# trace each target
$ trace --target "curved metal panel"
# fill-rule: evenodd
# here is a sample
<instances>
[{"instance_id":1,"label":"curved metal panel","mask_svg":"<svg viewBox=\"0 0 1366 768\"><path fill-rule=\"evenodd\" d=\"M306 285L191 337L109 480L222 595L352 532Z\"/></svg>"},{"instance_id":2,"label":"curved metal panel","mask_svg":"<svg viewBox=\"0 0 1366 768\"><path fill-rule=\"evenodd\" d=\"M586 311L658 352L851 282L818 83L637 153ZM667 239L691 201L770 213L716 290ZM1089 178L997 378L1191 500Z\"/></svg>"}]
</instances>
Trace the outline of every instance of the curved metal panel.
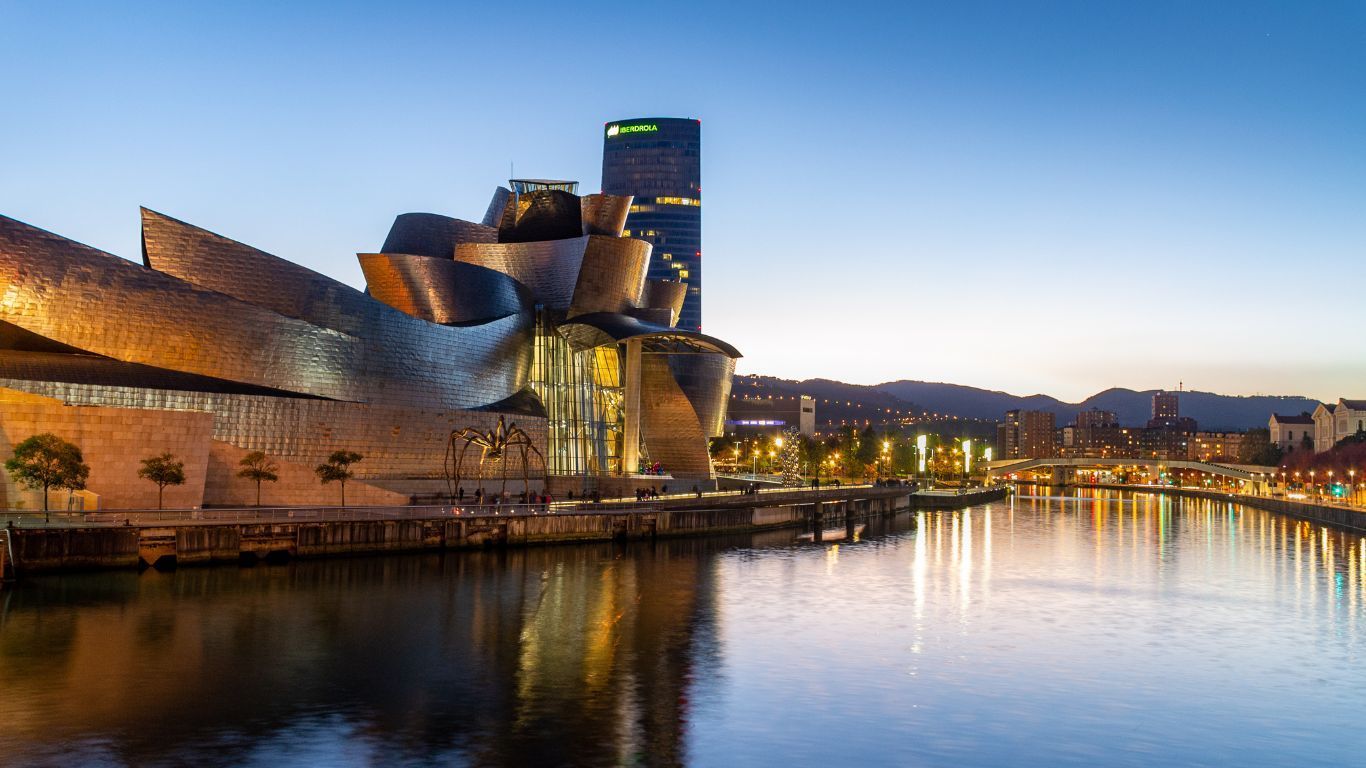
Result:
<instances>
[{"instance_id":1,"label":"curved metal panel","mask_svg":"<svg viewBox=\"0 0 1366 768\"><path fill-rule=\"evenodd\" d=\"M80 353L62 353L9 350L0 350L0 379L62 382L120 389L137 388L209 393L238 394L296 398L310 398L315 396L292 393L286 391L121 361L102 356Z\"/></svg>"},{"instance_id":2,"label":"curved metal panel","mask_svg":"<svg viewBox=\"0 0 1366 768\"><path fill-rule=\"evenodd\" d=\"M372 297L409 315L438 324L471 324L534 310L534 301L529 290L507 275L481 266L432 257L400 253L357 254Z\"/></svg>"},{"instance_id":3,"label":"curved metal panel","mask_svg":"<svg viewBox=\"0 0 1366 768\"><path fill-rule=\"evenodd\" d=\"M500 227L512 197L512 191L505 187L500 186L496 188L482 220L482 224L496 229Z\"/></svg>"},{"instance_id":4,"label":"curved metal panel","mask_svg":"<svg viewBox=\"0 0 1366 768\"><path fill-rule=\"evenodd\" d=\"M381 253L394 253L413 254L446 259L452 259L455 245L462 242L477 242L490 243L497 242L498 233L496 228L433 213L405 213L396 217L381 249Z\"/></svg>"},{"instance_id":5,"label":"curved metal panel","mask_svg":"<svg viewBox=\"0 0 1366 768\"><path fill-rule=\"evenodd\" d=\"M515 200L515 210L509 206L512 217L505 213L499 228L498 241L505 243L523 243L556 240L583 236L581 205L579 196L561 190L551 189L541 189L518 195Z\"/></svg>"},{"instance_id":6,"label":"curved metal panel","mask_svg":"<svg viewBox=\"0 0 1366 768\"><path fill-rule=\"evenodd\" d=\"M142 207L142 239L144 264L154 270L277 313L352 335L363 327L361 305L372 300L348 285L263 251L154 211Z\"/></svg>"},{"instance_id":7,"label":"curved metal panel","mask_svg":"<svg viewBox=\"0 0 1366 768\"><path fill-rule=\"evenodd\" d=\"M737 349L725 341L694 331L681 330L661 325L647 323L627 315L612 313L595 313L577 316L561 325L558 329L576 349L584 349L607 343L621 342L630 338L645 337L647 351L688 351L717 352L736 359L742 356Z\"/></svg>"},{"instance_id":8,"label":"curved metal panel","mask_svg":"<svg viewBox=\"0 0 1366 768\"><path fill-rule=\"evenodd\" d=\"M731 390L735 364L735 359L719 354L673 354L667 356L670 371L692 406L702 430L707 437L718 437L724 435L724 423Z\"/></svg>"},{"instance_id":9,"label":"curved metal panel","mask_svg":"<svg viewBox=\"0 0 1366 768\"><path fill-rule=\"evenodd\" d=\"M581 197L581 213L584 235L602 235L612 237L620 237L624 229L633 199L633 195L615 195L599 193Z\"/></svg>"},{"instance_id":10,"label":"curved metal panel","mask_svg":"<svg viewBox=\"0 0 1366 768\"><path fill-rule=\"evenodd\" d=\"M663 469L676 477L710 477L712 470L708 448L708 438L689 399L674 378L666 355L644 354L641 365L641 433L644 440L646 454L650 460L660 462Z\"/></svg>"},{"instance_id":11,"label":"curved metal panel","mask_svg":"<svg viewBox=\"0 0 1366 768\"><path fill-rule=\"evenodd\" d=\"M66 345L114 359L327 398L360 401L377 400L424 407L468 408L502 400L523 388L529 368L534 317L527 311L472 328L442 327L410 317L344 285L225 238L158 215L148 241L148 260L185 273L209 290L0 216L0 280L8 283L9 300L0 304L0 320ZM235 285L218 271L230 268L243 278ZM185 250L175 253L171 241L182 244Z\"/></svg>"},{"instance_id":12,"label":"curved metal panel","mask_svg":"<svg viewBox=\"0 0 1366 768\"><path fill-rule=\"evenodd\" d=\"M359 353L355 338L237 301L223 294L200 290L183 281L5 217L0 217L0 280L8 284L7 300L0 303L0 319L59 343L119 360L340 399L354 399L357 392L342 372L352 367Z\"/></svg>"},{"instance_id":13,"label":"curved metal panel","mask_svg":"<svg viewBox=\"0 0 1366 768\"><path fill-rule=\"evenodd\" d=\"M576 237L568 239L529 243L510 243L488 244L463 243L456 246L454 260L488 268L508 275L530 289L536 302L550 309L565 310L569 308L589 237Z\"/></svg>"},{"instance_id":14,"label":"curved metal panel","mask_svg":"<svg viewBox=\"0 0 1366 768\"><path fill-rule=\"evenodd\" d=\"M480 327L462 328L444 327L409 316L349 286L265 252L161 214L144 210L144 252L149 264L173 276L252 304L346 334L357 348L348 363L328 373L349 380L346 399L366 401L382 399L419 406L475 407L504 399L524 387L529 370L534 317L530 311Z\"/></svg>"},{"instance_id":15,"label":"curved metal panel","mask_svg":"<svg viewBox=\"0 0 1366 768\"><path fill-rule=\"evenodd\" d=\"M568 314L571 318L576 315L603 312L623 313L639 306L652 246L643 240L594 235L589 238L573 294Z\"/></svg>"},{"instance_id":16,"label":"curved metal panel","mask_svg":"<svg viewBox=\"0 0 1366 768\"><path fill-rule=\"evenodd\" d=\"M652 278L647 281L642 306L651 309L665 309L670 311L672 320L668 325L675 326L687 295L687 284L679 281Z\"/></svg>"}]
</instances>

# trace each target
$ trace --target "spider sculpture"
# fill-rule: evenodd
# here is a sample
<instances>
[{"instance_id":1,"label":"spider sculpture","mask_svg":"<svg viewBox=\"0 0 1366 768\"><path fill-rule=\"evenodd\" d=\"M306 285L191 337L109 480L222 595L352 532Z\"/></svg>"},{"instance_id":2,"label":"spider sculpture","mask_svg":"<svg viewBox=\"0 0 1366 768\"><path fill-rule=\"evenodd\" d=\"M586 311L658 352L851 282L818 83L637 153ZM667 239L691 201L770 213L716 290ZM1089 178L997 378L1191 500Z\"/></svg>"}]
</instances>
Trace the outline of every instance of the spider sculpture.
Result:
<instances>
[{"instance_id":1,"label":"spider sculpture","mask_svg":"<svg viewBox=\"0 0 1366 768\"><path fill-rule=\"evenodd\" d=\"M484 462L491 460L500 460L502 465L502 493L506 493L508 453L515 449L520 451L522 462L524 489L529 490L528 452L535 454L545 469L544 458L528 434L513 423L509 426L505 424L503 416L499 416L495 429L485 432L469 427L451 431L448 441L445 463L445 472L449 491L453 496L460 483L460 475L465 454L474 445L480 449L478 484L482 488ZM463 441L457 456L457 441Z\"/></svg>"}]
</instances>

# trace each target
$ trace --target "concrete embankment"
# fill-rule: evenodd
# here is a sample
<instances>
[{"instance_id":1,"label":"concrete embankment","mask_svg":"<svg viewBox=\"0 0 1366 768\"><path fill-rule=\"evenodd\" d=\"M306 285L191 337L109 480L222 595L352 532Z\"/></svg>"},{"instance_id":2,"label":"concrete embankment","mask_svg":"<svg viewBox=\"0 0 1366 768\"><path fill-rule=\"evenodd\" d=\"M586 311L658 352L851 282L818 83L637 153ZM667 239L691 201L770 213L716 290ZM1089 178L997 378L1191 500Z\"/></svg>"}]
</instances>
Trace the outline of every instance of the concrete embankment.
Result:
<instances>
[{"instance_id":1,"label":"concrete embankment","mask_svg":"<svg viewBox=\"0 0 1366 768\"><path fill-rule=\"evenodd\" d=\"M731 498L663 506L637 505L623 509L560 510L538 514L456 514L452 511L416 512L400 519L254 520L138 522L128 525L68 525L39 528L18 527L7 530L6 554L13 551L12 569L17 574L86 569L238 562L266 559L303 558L582 541L598 541L753 531L888 514L909 507L909 493L893 489L866 489L858 493L817 492ZM356 510L356 518L365 518L365 510ZM308 510L297 511L301 518L309 517Z\"/></svg>"},{"instance_id":2,"label":"concrete embankment","mask_svg":"<svg viewBox=\"0 0 1366 768\"><path fill-rule=\"evenodd\" d=\"M1077 487L1093 487L1142 492L1158 493L1230 503L1236 503L1274 513L1366 534L1366 512L1338 506L1319 504L1307 501L1179 488L1147 488L1105 484L1091 484Z\"/></svg>"},{"instance_id":3,"label":"concrete embankment","mask_svg":"<svg viewBox=\"0 0 1366 768\"><path fill-rule=\"evenodd\" d=\"M378 519L248 522L187 522L9 529L15 571L20 574L68 570L241 562L263 559L308 558L434 550L752 532L783 527L816 528L914 509L960 508L1001 498L1007 492L1003 487L963 493L912 494L906 488L867 488L855 491L804 491L671 502L667 505L614 509L563 510L552 513L501 515L443 515L405 519Z\"/></svg>"}]
</instances>

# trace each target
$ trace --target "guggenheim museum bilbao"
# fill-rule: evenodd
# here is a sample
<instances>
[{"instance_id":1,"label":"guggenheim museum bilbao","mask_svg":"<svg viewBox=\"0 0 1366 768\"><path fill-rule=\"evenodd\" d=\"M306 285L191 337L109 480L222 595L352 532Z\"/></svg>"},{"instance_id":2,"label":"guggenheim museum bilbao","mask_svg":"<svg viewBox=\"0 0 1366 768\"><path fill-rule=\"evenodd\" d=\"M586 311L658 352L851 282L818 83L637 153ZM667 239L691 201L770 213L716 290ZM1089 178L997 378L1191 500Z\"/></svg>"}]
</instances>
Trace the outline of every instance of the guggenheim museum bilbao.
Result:
<instances>
[{"instance_id":1,"label":"guggenheim museum bilbao","mask_svg":"<svg viewBox=\"0 0 1366 768\"><path fill-rule=\"evenodd\" d=\"M737 350L719 339L676 327L687 289L684 282L646 279L652 245L622 235L633 198L599 193L579 197L576 183L517 179L498 189L479 224L428 212L398 215L379 252L358 254L368 287L364 292L257 249L143 208L141 265L0 215L0 451L32 435L50 431L80 446L91 469L83 507L134 508L156 505L156 486L136 476L141 458L169 451L185 462L186 484L166 489L166 506L254 504L256 485L236 474L247 452L262 451L278 466L279 481L262 488L263 504L315 504L336 500L312 472L336 449L363 454L346 491L349 503L395 504L446 493L453 474L468 491L506 474L510 491L521 486L525 462L519 452L484 457L479 449L453 453L454 432L497 432L500 419L531 438L530 485L558 496L591 488L609 492L642 484L636 473L657 466L677 487L706 486L713 478L707 439L721 434ZM5 507L42 505L37 496L4 478Z\"/></svg>"}]
</instances>

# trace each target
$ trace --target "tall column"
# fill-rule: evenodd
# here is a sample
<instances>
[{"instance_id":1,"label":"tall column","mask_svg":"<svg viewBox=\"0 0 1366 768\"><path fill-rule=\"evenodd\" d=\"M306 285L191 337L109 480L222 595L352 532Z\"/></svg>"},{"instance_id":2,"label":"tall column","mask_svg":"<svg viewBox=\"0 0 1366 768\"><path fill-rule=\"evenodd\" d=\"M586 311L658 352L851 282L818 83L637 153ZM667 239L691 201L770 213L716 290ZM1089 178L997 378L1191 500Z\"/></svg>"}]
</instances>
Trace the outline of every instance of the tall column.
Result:
<instances>
[{"instance_id":1,"label":"tall column","mask_svg":"<svg viewBox=\"0 0 1366 768\"><path fill-rule=\"evenodd\" d=\"M623 434L622 467L623 474L635 474L639 468L641 376L642 356L642 343L640 339L630 339L625 342L626 351L624 375L624 427Z\"/></svg>"}]
</instances>

